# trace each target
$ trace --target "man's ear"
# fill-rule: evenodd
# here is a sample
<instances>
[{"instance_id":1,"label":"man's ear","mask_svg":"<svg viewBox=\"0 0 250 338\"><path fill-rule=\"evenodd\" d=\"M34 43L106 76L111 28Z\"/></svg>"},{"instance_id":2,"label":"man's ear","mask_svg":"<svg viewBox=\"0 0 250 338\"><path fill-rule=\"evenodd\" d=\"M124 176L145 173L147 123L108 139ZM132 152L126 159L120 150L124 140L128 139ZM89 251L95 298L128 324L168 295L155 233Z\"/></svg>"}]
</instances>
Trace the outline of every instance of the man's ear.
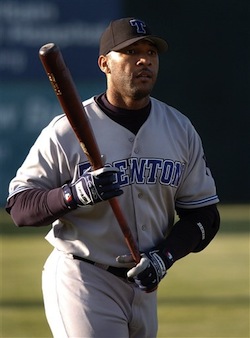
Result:
<instances>
[{"instance_id":1,"label":"man's ear","mask_svg":"<svg viewBox=\"0 0 250 338\"><path fill-rule=\"evenodd\" d=\"M103 73L104 72L106 74L110 73L110 69L108 65L108 60L107 56L101 55L100 55L98 59L98 63L99 67Z\"/></svg>"}]
</instances>

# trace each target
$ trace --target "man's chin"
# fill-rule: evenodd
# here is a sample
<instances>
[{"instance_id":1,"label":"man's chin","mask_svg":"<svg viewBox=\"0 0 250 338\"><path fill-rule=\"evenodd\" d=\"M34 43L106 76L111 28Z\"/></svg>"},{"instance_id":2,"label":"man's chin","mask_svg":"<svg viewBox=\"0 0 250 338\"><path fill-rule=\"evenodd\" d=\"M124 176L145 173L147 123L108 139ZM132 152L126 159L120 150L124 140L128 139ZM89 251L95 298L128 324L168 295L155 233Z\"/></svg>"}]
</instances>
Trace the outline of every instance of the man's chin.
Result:
<instances>
[{"instance_id":1,"label":"man's chin","mask_svg":"<svg viewBox=\"0 0 250 338\"><path fill-rule=\"evenodd\" d=\"M152 89L153 88L148 88L146 89L138 89L135 91L134 91L133 95L133 99L136 100L140 100L145 98L149 96L150 96Z\"/></svg>"}]
</instances>

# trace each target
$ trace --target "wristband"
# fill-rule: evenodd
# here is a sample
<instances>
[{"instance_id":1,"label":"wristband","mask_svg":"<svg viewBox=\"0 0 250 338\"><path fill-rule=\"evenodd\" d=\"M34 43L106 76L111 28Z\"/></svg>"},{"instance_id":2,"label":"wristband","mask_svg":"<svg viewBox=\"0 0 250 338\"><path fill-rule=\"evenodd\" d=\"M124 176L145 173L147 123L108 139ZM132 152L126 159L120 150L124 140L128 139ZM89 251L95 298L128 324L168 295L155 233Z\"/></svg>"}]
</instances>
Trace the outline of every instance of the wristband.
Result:
<instances>
[{"instance_id":1,"label":"wristband","mask_svg":"<svg viewBox=\"0 0 250 338\"><path fill-rule=\"evenodd\" d=\"M63 197L66 205L68 209L73 210L77 208L77 204L75 200L74 199L72 192L69 186L70 185L65 184L62 188L63 193Z\"/></svg>"}]
</instances>

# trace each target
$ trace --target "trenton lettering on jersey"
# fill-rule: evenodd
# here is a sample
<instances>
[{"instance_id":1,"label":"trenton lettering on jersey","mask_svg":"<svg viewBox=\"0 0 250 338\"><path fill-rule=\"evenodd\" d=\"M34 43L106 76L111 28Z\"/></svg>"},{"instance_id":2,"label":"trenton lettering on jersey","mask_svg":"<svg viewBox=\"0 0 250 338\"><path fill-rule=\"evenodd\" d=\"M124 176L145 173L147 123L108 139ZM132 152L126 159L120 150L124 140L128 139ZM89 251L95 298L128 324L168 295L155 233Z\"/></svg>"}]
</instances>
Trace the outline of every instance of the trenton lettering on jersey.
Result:
<instances>
[{"instance_id":1,"label":"trenton lettering on jersey","mask_svg":"<svg viewBox=\"0 0 250 338\"><path fill-rule=\"evenodd\" d=\"M184 169L185 164L178 161L158 159L132 158L117 161L111 164L119 169L119 173L117 174L119 183L121 187L132 184L154 184L159 183L163 185L170 185L177 188L180 182L181 177ZM90 165L88 162L83 164L79 164L79 174L81 175Z\"/></svg>"}]
</instances>

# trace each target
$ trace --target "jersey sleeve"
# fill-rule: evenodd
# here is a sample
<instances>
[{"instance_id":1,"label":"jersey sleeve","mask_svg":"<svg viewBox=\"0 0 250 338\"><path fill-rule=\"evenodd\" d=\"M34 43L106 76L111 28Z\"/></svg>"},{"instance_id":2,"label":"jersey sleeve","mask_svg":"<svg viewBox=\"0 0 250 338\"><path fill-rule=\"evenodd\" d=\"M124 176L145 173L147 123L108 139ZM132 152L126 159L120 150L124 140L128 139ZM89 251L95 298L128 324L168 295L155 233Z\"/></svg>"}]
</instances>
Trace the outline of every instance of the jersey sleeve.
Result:
<instances>
[{"instance_id":1,"label":"jersey sleeve","mask_svg":"<svg viewBox=\"0 0 250 338\"><path fill-rule=\"evenodd\" d=\"M57 120L53 120L46 128L44 128L33 145L21 166L18 170L15 177L11 181L9 185L9 194L8 199L18 193L26 190L35 188L49 190L62 186L66 181L70 179L69 168L63 152L57 139L57 135L54 126Z\"/></svg>"},{"instance_id":2,"label":"jersey sleeve","mask_svg":"<svg viewBox=\"0 0 250 338\"><path fill-rule=\"evenodd\" d=\"M184 172L183 179L177 192L176 199L176 207L189 209L202 207L213 204L218 203L219 201L216 190L215 182L213 178L210 170L208 166L203 148L202 142L200 137L192 125L190 129L188 140L189 155L188 162L185 167Z\"/></svg>"}]
</instances>

